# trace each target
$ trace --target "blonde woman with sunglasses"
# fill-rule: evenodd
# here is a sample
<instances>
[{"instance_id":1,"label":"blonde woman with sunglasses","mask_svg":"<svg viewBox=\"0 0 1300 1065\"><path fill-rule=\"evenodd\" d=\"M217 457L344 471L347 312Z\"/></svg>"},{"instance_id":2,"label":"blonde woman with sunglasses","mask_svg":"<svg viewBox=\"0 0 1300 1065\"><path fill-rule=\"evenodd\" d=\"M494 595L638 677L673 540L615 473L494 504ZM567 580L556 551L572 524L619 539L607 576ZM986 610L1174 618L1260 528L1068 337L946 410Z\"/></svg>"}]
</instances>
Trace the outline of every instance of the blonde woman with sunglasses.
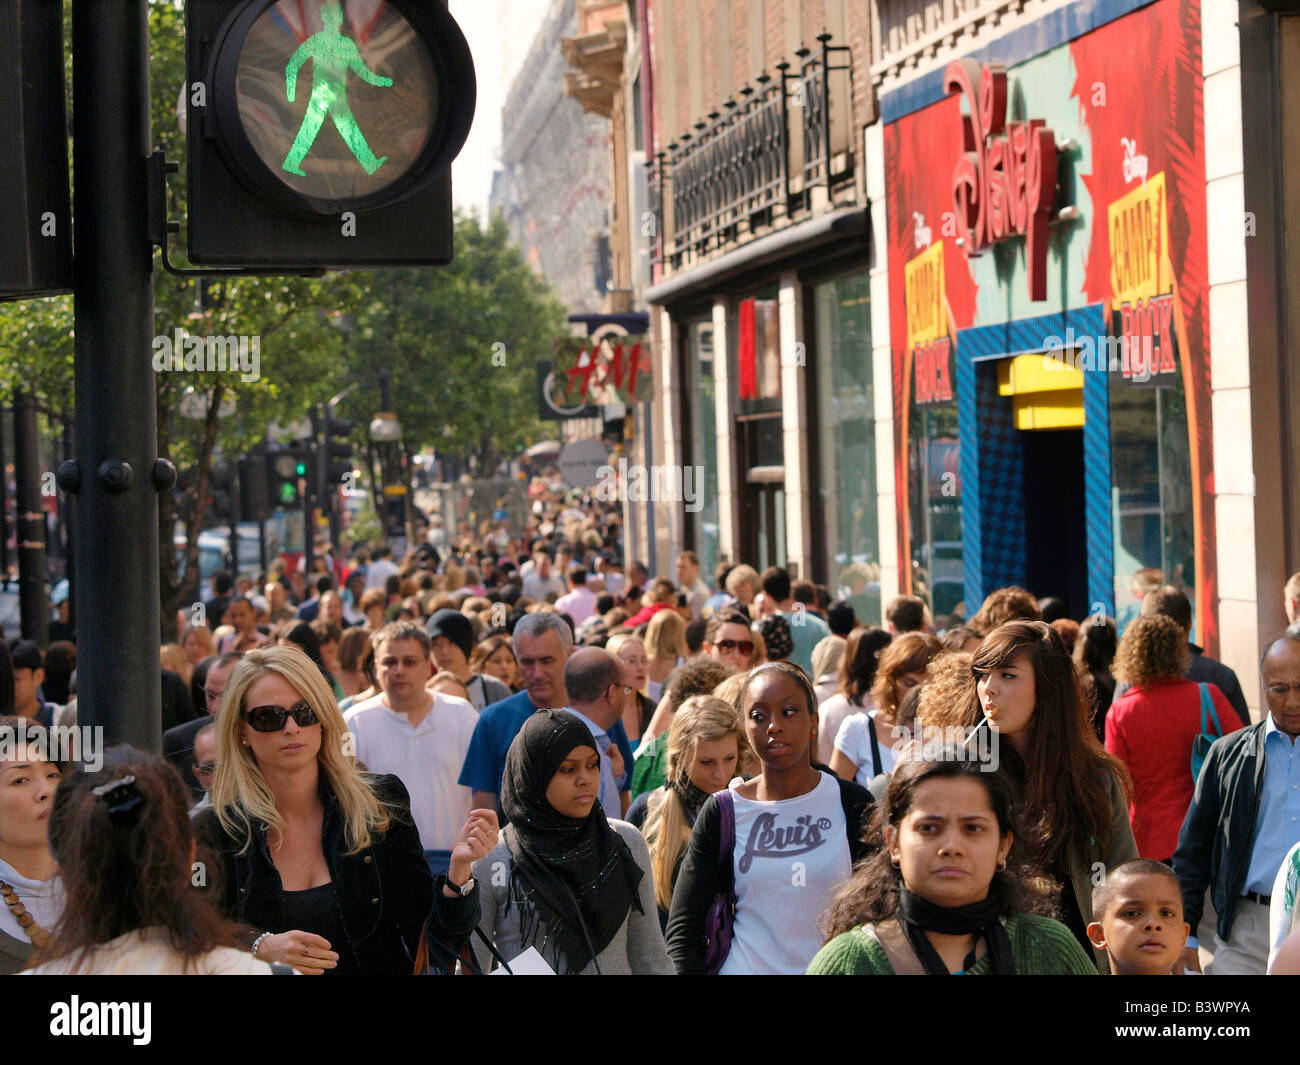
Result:
<instances>
[{"instance_id":1,"label":"blonde woman with sunglasses","mask_svg":"<svg viewBox=\"0 0 1300 1065\"><path fill-rule=\"evenodd\" d=\"M411 974L424 930L431 966L449 969L479 919L479 896L470 874L471 863L491 851L498 839L495 811L473 810L453 848L449 872L433 880L409 808L408 790L396 776L363 774L354 764L350 734L321 671L299 648L282 645L248 652L230 676L217 718L218 755L211 807L195 819L196 830L218 859L215 882L226 917L256 929L247 946L259 960L289 964L302 973Z\"/></svg>"}]
</instances>

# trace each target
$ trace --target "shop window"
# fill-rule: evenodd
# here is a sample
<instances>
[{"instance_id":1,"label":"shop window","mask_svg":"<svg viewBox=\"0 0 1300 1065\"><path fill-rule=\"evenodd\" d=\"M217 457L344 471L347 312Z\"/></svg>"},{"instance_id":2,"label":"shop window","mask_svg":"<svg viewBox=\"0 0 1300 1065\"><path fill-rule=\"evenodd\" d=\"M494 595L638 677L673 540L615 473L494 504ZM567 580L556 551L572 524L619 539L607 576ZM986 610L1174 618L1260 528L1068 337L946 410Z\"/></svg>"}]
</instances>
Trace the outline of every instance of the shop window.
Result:
<instances>
[{"instance_id":1,"label":"shop window","mask_svg":"<svg viewBox=\"0 0 1300 1065\"><path fill-rule=\"evenodd\" d=\"M778 303L775 294L769 298L752 298L741 300L738 306L737 339L737 387L742 411L772 409L774 403L779 410L781 368Z\"/></svg>"},{"instance_id":2,"label":"shop window","mask_svg":"<svg viewBox=\"0 0 1300 1065\"><path fill-rule=\"evenodd\" d=\"M881 623L874 403L867 273L862 270L814 287L816 363L816 409L811 421L817 432L818 484L822 515L823 557L835 595L851 600L860 623Z\"/></svg>"},{"instance_id":3,"label":"shop window","mask_svg":"<svg viewBox=\"0 0 1300 1065\"><path fill-rule=\"evenodd\" d=\"M1145 593L1166 583L1180 588L1195 607L1195 553L1189 441L1185 397L1180 373L1160 374L1160 383L1135 381L1113 373L1110 382L1110 413L1112 473L1112 516L1114 535L1116 620L1120 633L1139 614Z\"/></svg>"},{"instance_id":4,"label":"shop window","mask_svg":"<svg viewBox=\"0 0 1300 1065\"><path fill-rule=\"evenodd\" d=\"M979 607L964 604L965 577L963 557L962 504L957 404L949 398L933 403L917 403L915 390L909 419L908 488L912 576L912 593L926 600L937 627L959 624Z\"/></svg>"},{"instance_id":5,"label":"shop window","mask_svg":"<svg viewBox=\"0 0 1300 1065\"><path fill-rule=\"evenodd\" d=\"M702 578L709 584L719 559L719 522L715 379L714 372L714 328L711 321L691 324L686 331L687 431L688 435L687 464L694 468L691 482L698 494L693 502L688 500L686 513L691 547L699 556Z\"/></svg>"}]
</instances>

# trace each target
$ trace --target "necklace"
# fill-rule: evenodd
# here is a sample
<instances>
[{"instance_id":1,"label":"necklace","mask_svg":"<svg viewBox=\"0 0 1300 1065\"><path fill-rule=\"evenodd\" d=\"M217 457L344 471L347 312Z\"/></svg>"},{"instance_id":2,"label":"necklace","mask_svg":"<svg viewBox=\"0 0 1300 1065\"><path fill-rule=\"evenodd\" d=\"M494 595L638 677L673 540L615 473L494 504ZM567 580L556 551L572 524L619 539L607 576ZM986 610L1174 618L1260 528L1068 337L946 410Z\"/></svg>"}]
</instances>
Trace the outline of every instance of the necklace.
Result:
<instances>
[{"instance_id":1,"label":"necklace","mask_svg":"<svg viewBox=\"0 0 1300 1065\"><path fill-rule=\"evenodd\" d=\"M43 949L50 939L49 934L24 907L13 888L8 884L0 880L0 896L33 944L38 950Z\"/></svg>"}]
</instances>

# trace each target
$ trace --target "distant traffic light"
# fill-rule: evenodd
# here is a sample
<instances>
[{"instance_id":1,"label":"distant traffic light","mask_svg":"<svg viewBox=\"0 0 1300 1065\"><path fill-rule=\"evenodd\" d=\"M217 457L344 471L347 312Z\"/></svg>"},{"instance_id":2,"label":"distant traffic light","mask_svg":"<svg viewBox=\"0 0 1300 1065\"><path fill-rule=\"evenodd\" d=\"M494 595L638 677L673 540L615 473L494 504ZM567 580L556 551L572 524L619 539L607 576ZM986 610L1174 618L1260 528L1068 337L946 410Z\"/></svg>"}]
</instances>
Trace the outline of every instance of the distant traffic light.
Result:
<instances>
[{"instance_id":1,"label":"distant traffic light","mask_svg":"<svg viewBox=\"0 0 1300 1065\"><path fill-rule=\"evenodd\" d=\"M335 506L340 488L345 478L353 472L352 446L348 438L354 427L354 421L338 418L313 410L312 421L314 432L314 441L317 445L317 474L319 479L316 490L318 503L327 513Z\"/></svg>"},{"instance_id":2,"label":"distant traffic light","mask_svg":"<svg viewBox=\"0 0 1300 1065\"><path fill-rule=\"evenodd\" d=\"M223 461L213 467L211 475L212 488L209 497L209 516L214 524L222 525L229 524L232 519L232 504L235 486L235 464L229 461Z\"/></svg>"},{"instance_id":3,"label":"distant traffic light","mask_svg":"<svg viewBox=\"0 0 1300 1065\"><path fill-rule=\"evenodd\" d=\"M291 5L265 0L186 0L189 255L194 263L265 268L438 265L452 259L451 163L466 140L473 116L476 90L472 58L464 37L442 0L390 0L385 4L339 4L337 0L299 0Z\"/></svg>"},{"instance_id":4,"label":"distant traffic light","mask_svg":"<svg viewBox=\"0 0 1300 1065\"><path fill-rule=\"evenodd\" d=\"M303 504L300 483L308 479L310 454L306 446L296 445L290 449L268 453L264 458L266 471L267 501L269 509L297 509Z\"/></svg>"},{"instance_id":5,"label":"distant traffic light","mask_svg":"<svg viewBox=\"0 0 1300 1065\"><path fill-rule=\"evenodd\" d=\"M260 456L252 456L239 461L240 517L242 521L261 522L268 516L269 490L268 471L266 461Z\"/></svg>"}]
</instances>

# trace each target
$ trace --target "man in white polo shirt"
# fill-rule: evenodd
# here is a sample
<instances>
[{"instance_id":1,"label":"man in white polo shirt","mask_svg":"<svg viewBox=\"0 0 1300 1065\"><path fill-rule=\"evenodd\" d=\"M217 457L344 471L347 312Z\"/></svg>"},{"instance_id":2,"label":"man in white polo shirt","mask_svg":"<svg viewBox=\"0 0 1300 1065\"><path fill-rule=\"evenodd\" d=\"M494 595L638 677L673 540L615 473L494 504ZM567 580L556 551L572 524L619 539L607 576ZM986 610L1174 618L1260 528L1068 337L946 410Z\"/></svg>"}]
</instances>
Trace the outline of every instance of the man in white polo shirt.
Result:
<instances>
[{"instance_id":1,"label":"man in white polo shirt","mask_svg":"<svg viewBox=\"0 0 1300 1065\"><path fill-rule=\"evenodd\" d=\"M432 672L429 637L421 627L407 621L387 625L374 635L376 681L384 693L354 705L344 716L356 742L356 757L370 772L396 774L410 793L412 817L418 829L430 869L435 876L447 870L453 845L472 807L472 790L456 783L479 715L467 700L427 690L425 685Z\"/></svg>"}]
</instances>

